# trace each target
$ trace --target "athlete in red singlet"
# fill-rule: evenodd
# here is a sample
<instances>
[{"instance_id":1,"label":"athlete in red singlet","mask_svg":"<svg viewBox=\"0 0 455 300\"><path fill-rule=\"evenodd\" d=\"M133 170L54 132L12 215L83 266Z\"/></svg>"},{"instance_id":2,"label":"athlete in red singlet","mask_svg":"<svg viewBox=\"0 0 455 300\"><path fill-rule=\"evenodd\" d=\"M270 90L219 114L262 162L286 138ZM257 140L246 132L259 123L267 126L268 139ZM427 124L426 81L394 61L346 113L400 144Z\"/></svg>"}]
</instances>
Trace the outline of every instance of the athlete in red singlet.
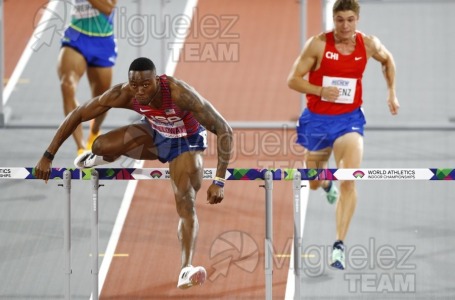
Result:
<instances>
[{"instance_id":1,"label":"athlete in red singlet","mask_svg":"<svg viewBox=\"0 0 455 300\"><path fill-rule=\"evenodd\" d=\"M78 167L92 167L114 161L122 155L141 160L153 160L158 159L163 162L169 162L170 177L175 199L177 212L180 218L177 234L181 244L181 270L177 285L181 289L205 282L206 272L202 266L193 267L191 264L199 226L195 208L196 195L201 186L203 174L203 159L202 152L206 147L206 128L217 136L218 158L216 177L207 192L207 201L211 204L220 203L224 197L224 184L227 167L231 157L232 147L232 129L211 104L186 83L173 77L157 76L153 62L146 58L138 58L131 63L128 76L128 82L114 86L103 94L78 107L69 114L58 129L52 141L35 168L35 177L48 181L53 157L62 144L76 129L81 122L91 120L113 108L122 108L134 110L143 115L144 119L139 123L122 127L101 135L94 141L92 151L78 156L75 162Z\"/></svg>"},{"instance_id":2,"label":"athlete in red singlet","mask_svg":"<svg viewBox=\"0 0 455 300\"><path fill-rule=\"evenodd\" d=\"M371 57L381 63L388 90L387 104L392 115L397 114L399 106L395 90L395 64L392 55L375 36L369 36L357 31L360 7L357 0L337 0L333 7L334 30L311 37L306 43L302 52L295 62L288 78L289 87L301 93L305 93L307 98L307 107L301 115L297 129L298 137L296 141L306 149L305 158L306 168L326 168L332 151L338 168L360 168L363 155L363 135L365 120L361 107L362 103L362 77L367 61ZM340 269L345 269L344 242L356 206L357 195L354 181L341 181L339 194L334 182L325 180L310 181L310 187L314 190L322 186L327 193L327 198L330 203L337 201L336 222L336 241L333 246L331 266Z\"/></svg>"},{"instance_id":3,"label":"athlete in red singlet","mask_svg":"<svg viewBox=\"0 0 455 300\"><path fill-rule=\"evenodd\" d=\"M337 50L335 42L334 32L332 31L325 34L326 44L319 68L309 73L309 83L316 85L323 86L323 80L330 78L339 78L331 80L330 85L337 83L341 94L347 99L352 98L352 103L338 103L326 101L321 101L321 95L306 94L308 108L312 113L335 115L351 112L360 107L362 103L362 78L367 62L367 56L362 33L356 31L354 36L356 45L352 53L348 54L342 54ZM349 82L355 83L349 88Z\"/></svg>"}]
</instances>

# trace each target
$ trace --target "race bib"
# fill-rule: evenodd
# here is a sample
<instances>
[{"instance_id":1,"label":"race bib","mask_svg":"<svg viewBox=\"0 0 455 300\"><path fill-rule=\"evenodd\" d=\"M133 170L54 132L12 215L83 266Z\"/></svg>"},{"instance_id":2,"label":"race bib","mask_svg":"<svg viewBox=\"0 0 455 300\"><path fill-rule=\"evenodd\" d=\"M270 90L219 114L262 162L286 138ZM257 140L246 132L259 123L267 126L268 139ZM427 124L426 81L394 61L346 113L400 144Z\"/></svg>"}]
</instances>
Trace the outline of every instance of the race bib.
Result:
<instances>
[{"instance_id":1,"label":"race bib","mask_svg":"<svg viewBox=\"0 0 455 300\"><path fill-rule=\"evenodd\" d=\"M335 102L335 103L348 104L352 104L354 101L354 97L356 90L356 85L357 79L348 78L336 77L323 76L323 87L327 87L332 86L339 88L339 96ZM320 98L324 101L328 101L326 98Z\"/></svg>"}]
</instances>

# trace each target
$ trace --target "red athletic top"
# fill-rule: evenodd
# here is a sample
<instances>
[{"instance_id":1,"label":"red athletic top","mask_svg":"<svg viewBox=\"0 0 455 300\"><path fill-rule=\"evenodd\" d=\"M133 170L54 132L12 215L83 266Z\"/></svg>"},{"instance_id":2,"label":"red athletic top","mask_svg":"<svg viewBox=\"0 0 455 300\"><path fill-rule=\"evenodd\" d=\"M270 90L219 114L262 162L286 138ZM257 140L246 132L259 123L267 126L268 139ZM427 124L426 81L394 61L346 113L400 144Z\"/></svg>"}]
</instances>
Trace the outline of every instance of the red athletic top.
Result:
<instances>
[{"instance_id":1,"label":"red athletic top","mask_svg":"<svg viewBox=\"0 0 455 300\"><path fill-rule=\"evenodd\" d=\"M158 110L147 105L142 105L134 98L132 99L133 103L133 109L140 114L146 117L152 128L159 132L162 135L169 138L176 138L190 136L199 132L200 124L193 116L191 112L183 111L178 107L177 107L172 99L167 76L163 74L159 78L159 79L163 101L162 105Z\"/></svg>"},{"instance_id":2,"label":"red athletic top","mask_svg":"<svg viewBox=\"0 0 455 300\"><path fill-rule=\"evenodd\" d=\"M344 82L344 80L334 80L331 82L339 82L339 86L347 85L349 80L352 82L355 89L340 90L340 92L348 96L352 91L353 102L348 104L346 103L334 103L321 100L321 97L313 94L307 94L307 108L313 113L334 115L352 112L362 105L362 78L367 62L367 56L362 34L357 31L356 38L356 44L355 49L350 55L344 55L338 52L335 47L334 32L326 32L326 44L320 67L317 71L310 71L309 76L309 82L315 85L322 86L323 82L323 76L342 78L349 79Z\"/></svg>"}]
</instances>

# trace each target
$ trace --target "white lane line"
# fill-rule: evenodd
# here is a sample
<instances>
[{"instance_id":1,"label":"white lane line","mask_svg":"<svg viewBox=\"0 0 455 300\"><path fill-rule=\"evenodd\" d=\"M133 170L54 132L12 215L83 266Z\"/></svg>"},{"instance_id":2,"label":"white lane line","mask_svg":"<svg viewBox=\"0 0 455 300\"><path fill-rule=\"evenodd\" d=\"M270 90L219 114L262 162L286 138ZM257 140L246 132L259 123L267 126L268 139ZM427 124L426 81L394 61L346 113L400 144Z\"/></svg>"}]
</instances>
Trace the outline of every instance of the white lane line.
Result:
<instances>
[{"instance_id":1,"label":"white lane line","mask_svg":"<svg viewBox=\"0 0 455 300\"><path fill-rule=\"evenodd\" d=\"M166 74L171 75L175 73L176 66L183 47L185 41L185 37L180 37L177 35L176 39L171 43L172 47L166 66L165 71ZM193 16L194 9L198 6L197 5L198 0L188 0L185 7L184 11L184 15L190 18L189 24L190 26ZM188 25L185 32L189 32L190 28Z\"/></svg>"},{"instance_id":2,"label":"white lane line","mask_svg":"<svg viewBox=\"0 0 455 300\"><path fill-rule=\"evenodd\" d=\"M33 49L40 43L41 35L47 30L43 30L43 28L46 28L49 21L55 14L56 8L60 1L54 1L50 0L47 5L41 18L26 46L16 66L3 91L3 105L6 105L7 102L30 58L34 51Z\"/></svg>"},{"instance_id":3,"label":"white lane line","mask_svg":"<svg viewBox=\"0 0 455 300\"><path fill-rule=\"evenodd\" d=\"M301 232L302 244L303 246L304 229L307 209L309 197L309 181L302 181L303 188L302 186L300 193L301 200L300 213L301 229L300 227ZM294 299L295 287L294 263L294 246L291 249L291 255L288 274L286 288L285 296L285 300L290 300Z\"/></svg>"}]
</instances>

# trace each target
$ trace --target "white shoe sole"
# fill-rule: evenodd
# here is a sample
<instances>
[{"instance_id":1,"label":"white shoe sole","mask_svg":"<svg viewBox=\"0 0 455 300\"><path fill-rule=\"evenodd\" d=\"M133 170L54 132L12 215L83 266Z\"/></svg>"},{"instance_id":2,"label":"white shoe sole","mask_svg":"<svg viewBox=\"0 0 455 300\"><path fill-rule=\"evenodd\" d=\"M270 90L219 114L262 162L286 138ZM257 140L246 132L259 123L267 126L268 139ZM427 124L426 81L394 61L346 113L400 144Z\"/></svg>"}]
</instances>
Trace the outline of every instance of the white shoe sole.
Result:
<instances>
[{"instance_id":1,"label":"white shoe sole","mask_svg":"<svg viewBox=\"0 0 455 300\"><path fill-rule=\"evenodd\" d=\"M195 285L201 285L205 282L207 275L206 270L202 267L194 267L190 272L190 273L186 279L181 281L180 278L177 287L181 289L186 289L191 287Z\"/></svg>"},{"instance_id":2,"label":"white shoe sole","mask_svg":"<svg viewBox=\"0 0 455 300\"><path fill-rule=\"evenodd\" d=\"M112 162L105 161L102 156L93 155L92 151L86 151L79 155L78 155L74 161L74 165L78 168L84 169L85 168L90 168L95 167L97 166L111 163ZM94 157L88 157L92 155Z\"/></svg>"}]
</instances>

